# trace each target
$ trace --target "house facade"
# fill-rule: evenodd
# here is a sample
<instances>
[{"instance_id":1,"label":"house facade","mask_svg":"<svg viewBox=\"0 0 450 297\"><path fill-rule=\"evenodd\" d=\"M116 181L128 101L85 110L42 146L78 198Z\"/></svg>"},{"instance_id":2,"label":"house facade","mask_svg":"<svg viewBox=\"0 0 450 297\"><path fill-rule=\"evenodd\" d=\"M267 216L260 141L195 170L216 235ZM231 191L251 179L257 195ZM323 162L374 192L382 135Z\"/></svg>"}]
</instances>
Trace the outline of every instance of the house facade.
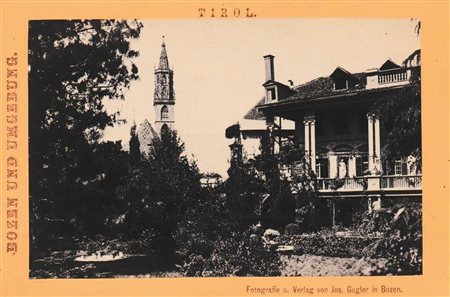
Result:
<instances>
[{"instance_id":1,"label":"house facade","mask_svg":"<svg viewBox=\"0 0 450 297\"><path fill-rule=\"evenodd\" d=\"M283 145L283 141L293 141L295 146L303 149L305 158L317 176L317 185L321 196L325 198L353 198L368 197L369 208L377 208L381 206L384 198L404 197L421 200L422 190L422 181L421 168L416 156L401 156L388 167L382 157L382 148L386 138L380 120L383 115L371 113L371 107L378 100L395 100L406 93L412 86L411 77L415 74L420 74L420 50L417 50L400 65L388 60L378 68L359 73L351 73L341 67L337 67L330 75L318 78L298 86L286 85L275 80L274 57L270 55L265 56L266 74L266 81L263 85L265 93L264 98L258 102L255 112L277 130L272 134L279 135L279 144ZM291 131L284 129L276 123L290 121L294 127ZM296 167L301 163L294 163L289 174L294 175L301 169Z\"/></svg>"}]
</instances>

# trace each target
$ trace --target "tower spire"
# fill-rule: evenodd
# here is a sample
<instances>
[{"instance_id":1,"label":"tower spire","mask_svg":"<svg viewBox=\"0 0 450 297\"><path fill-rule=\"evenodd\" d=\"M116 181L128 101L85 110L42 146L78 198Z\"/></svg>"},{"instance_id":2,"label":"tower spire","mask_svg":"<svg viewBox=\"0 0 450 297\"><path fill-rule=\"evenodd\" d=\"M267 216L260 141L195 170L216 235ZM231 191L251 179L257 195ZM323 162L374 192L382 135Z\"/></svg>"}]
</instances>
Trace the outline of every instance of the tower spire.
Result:
<instances>
[{"instance_id":1,"label":"tower spire","mask_svg":"<svg viewBox=\"0 0 450 297\"><path fill-rule=\"evenodd\" d=\"M169 64L164 39L165 36L162 36L162 41L160 58L159 65L159 69L164 70L168 70L169 68Z\"/></svg>"},{"instance_id":2,"label":"tower spire","mask_svg":"<svg viewBox=\"0 0 450 297\"><path fill-rule=\"evenodd\" d=\"M162 36L161 54L160 56L159 67L155 71L155 87L154 98L155 120L155 127L158 132L164 127L174 128L175 119L174 118L175 94L173 84L173 70L169 69L169 65L164 36Z\"/></svg>"}]
</instances>

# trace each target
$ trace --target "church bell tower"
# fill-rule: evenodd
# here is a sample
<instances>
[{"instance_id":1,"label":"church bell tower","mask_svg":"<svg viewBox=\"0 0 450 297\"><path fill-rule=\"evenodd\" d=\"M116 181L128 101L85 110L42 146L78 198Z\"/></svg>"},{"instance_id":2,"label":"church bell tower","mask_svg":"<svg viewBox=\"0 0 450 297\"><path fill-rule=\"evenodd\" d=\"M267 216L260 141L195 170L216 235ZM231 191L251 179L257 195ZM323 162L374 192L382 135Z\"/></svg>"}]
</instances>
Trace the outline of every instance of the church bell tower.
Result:
<instances>
[{"instance_id":1,"label":"church bell tower","mask_svg":"<svg viewBox=\"0 0 450 297\"><path fill-rule=\"evenodd\" d=\"M164 39L164 35L161 47L161 51L158 69L155 69L155 87L154 98L155 120L155 129L159 134L164 126L174 130L175 117L174 119L175 95L173 85L173 70L170 69Z\"/></svg>"}]
</instances>

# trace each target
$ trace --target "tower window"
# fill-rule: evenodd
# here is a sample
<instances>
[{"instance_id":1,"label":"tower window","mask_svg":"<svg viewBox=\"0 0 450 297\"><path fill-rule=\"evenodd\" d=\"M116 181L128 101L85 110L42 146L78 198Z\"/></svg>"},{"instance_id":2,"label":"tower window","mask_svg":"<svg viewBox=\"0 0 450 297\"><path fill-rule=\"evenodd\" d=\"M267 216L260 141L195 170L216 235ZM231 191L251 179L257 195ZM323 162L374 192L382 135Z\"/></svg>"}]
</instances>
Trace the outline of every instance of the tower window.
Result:
<instances>
[{"instance_id":1,"label":"tower window","mask_svg":"<svg viewBox=\"0 0 450 297\"><path fill-rule=\"evenodd\" d=\"M166 105L164 105L161 110L161 120L168 120L169 118L169 113L168 109Z\"/></svg>"},{"instance_id":2,"label":"tower window","mask_svg":"<svg viewBox=\"0 0 450 297\"><path fill-rule=\"evenodd\" d=\"M169 129L168 125L167 124L163 124L161 127L161 133L163 133L163 131L168 131Z\"/></svg>"}]
</instances>

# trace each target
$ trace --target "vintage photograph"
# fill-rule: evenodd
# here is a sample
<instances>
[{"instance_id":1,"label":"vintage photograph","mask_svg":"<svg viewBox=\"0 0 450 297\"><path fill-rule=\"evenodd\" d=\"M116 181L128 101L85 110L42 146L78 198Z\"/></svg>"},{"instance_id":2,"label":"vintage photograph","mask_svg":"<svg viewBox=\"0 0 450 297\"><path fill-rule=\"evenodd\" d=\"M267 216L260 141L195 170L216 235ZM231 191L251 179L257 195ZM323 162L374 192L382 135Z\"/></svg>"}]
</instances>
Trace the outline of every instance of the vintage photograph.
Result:
<instances>
[{"instance_id":1,"label":"vintage photograph","mask_svg":"<svg viewBox=\"0 0 450 297\"><path fill-rule=\"evenodd\" d=\"M240 277L251 276L393 276L422 274L422 161L421 96L421 21L417 19L299 19L261 19L249 21L92 19L84 20L31 20L28 24L29 237L30 241L29 277L33 279L62 278Z\"/></svg>"}]
</instances>

